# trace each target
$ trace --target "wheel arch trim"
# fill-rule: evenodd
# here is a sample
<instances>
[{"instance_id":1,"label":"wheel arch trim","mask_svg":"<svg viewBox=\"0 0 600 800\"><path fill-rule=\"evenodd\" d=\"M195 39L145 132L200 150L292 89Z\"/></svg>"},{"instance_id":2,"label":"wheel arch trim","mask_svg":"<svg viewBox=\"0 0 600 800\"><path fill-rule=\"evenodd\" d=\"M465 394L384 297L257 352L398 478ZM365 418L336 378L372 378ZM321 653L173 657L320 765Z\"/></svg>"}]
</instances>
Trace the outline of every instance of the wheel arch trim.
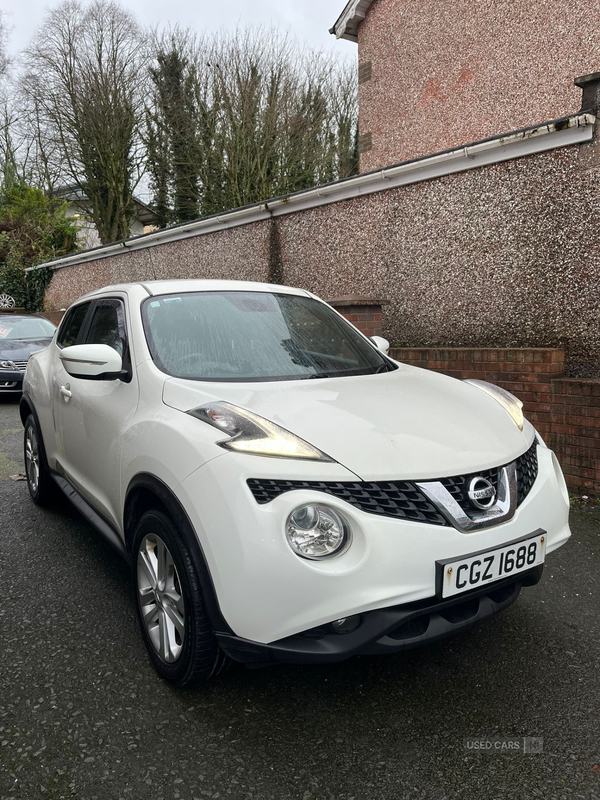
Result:
<instances>
[{"instance_id":1,"label":"wheel arch trim","mask_svg":"<svg viewBox=\"0 0 600 800\"><path fill-rule=\"evenodd\" d=\"M186 537L199 572L200 582L206 605L206 610L215 632L234 633L226 621L220 608L214 584L203 549L188 514L180 501L169 486L160 479L149 473L138 473L130 481L127 489L123 506L123 529L127 549L131 551L133 528L133 496L138 491L151 492L166 509L176 523L182 524L192 535Z\"/></svg>"},{"instance_id":2,"label":"wheel arch trim","mask_svg":"<svg viewBox=\"0 0 600 800\"><path fill-rule=\"evenodd\" d=\"M24 391L19 403L19 412L22 423L24 427L28 416L33 416L38 432L38 436L39 444L41 444L41 450L44 466L48 468L47 458L43 434L38 415L32 400L28 392ZM23 412L26 408L27 413Z\"/></svg>"}]
</instances>

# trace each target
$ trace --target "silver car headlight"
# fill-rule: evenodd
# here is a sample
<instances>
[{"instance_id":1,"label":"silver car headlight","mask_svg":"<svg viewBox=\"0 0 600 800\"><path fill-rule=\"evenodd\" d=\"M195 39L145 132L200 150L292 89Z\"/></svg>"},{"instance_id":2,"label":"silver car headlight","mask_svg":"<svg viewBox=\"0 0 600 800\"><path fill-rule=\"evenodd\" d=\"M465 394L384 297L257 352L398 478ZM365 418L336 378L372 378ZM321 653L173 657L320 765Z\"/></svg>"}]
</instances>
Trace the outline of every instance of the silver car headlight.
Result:
<instances>
[{"instance_id":1,"label":"silver car headlight","mask_svg":"<svg viewBox=\"0 0 600 800\"><path fill-rule=\"evenodd\" d=\"M522 432L524 426L523 403L516 397L508 391L488 382L479 380L469 379L465 383L472 385L483 391L497 401L505 410L513 420Z\"/></svg>"},{"instance_id":2,"label":"silver car headlight","mask_svg":"<svg viewBox=\"0 0 600 800\"><path fill-rule=\"evenodd\" d=\"M216 442L221 447L233 451L255 455L329 462L334 461L321 451L299 437L276 424L249 411L224 401L217 401L189 411L187 413L221 430L231 438Z\"/></svg>"}]
</instances>

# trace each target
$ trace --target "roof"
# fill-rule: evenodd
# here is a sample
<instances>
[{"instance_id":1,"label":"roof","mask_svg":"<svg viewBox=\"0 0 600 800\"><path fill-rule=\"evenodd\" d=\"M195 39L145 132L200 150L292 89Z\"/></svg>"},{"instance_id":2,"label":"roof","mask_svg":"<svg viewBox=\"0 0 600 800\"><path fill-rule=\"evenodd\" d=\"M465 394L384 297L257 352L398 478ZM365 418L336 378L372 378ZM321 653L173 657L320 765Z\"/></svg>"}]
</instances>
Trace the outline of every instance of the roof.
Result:
<instances>
[{"instance_id":1,"label":"roof","mask_svg":"<svg viewBox=\"0 0 600 800\"><path fill-rule=\"evenodd\" d=\"M133 288L143 288L149 296L195 292L241 291L248 292L272 292L306 296L310 296L310 293L303 289L266 283L246 281L203 279L174 279L139 282L109 286L90 292L80 299L88 299L95 296L117 291L126 292Z\"/></svg>"},{"instance_id":2,"label":"roof","mask_svg":"<svg viewBox=\"0 0 600 800\"><path fill-rule=\"evenodd\" d=\"M358 27L365 17L367 12L374 0L349 0L337 21L329 31L337 37L356 42L358 41Z\"/></svg>"},{"instance_id":3,"label":"roof","mask_svg":"<svg viewBox=\"0 0 600 800\"><path fill-rule=\"evenodd\" d=\"M79 185L75 184L65 184L54 189L54 196L63 198L70 203L77 204L84 204L89 202L88 197ZM136 209L136 216L139 221L145 224L150 224L154 223L156 219L156 215L153 209L147 204L142 201L139 197L133 196L131 201Z\"/></svg>"}]
</instances>

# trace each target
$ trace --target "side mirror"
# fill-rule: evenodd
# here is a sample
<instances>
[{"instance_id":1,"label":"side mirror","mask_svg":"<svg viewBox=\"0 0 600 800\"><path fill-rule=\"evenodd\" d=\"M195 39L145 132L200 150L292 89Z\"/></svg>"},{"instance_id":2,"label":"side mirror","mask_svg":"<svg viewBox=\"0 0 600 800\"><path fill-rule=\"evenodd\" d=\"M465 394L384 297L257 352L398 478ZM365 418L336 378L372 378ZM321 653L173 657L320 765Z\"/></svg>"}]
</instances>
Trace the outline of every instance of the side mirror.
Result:
<instances>
[{"instance_id":1,"label":"side mirror","mask_svg":"<svg viewBox=\"0 0 600 800\"><path fill-rule=\"evenodd\" d=\"M69 375L82 379L101 380L114 380L121 377L123 368L121 355L110 346L102 344L86 344L66 347L61 350L59 356L64 368Z\"/></svg>"},{"instance_id":2,"label":"side mirror","mask_svg":"<svg viewBox=\"0 0 600 800\"><path fill-rule=\"evenodd\" d=\"M376 347L385 354L388 355L390 347L389 341L382 337L378 336L371 336L371 340Z\"/></svg>"}]
</instances>

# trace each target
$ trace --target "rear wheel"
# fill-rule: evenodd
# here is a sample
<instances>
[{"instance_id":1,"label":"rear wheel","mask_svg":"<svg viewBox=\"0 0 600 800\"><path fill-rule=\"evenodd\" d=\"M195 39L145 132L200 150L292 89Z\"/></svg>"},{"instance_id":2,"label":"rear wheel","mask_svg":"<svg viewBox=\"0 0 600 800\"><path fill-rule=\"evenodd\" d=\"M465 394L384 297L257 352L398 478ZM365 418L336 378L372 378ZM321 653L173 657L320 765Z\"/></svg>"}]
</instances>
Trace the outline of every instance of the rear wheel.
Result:
<instances>
[{"instance_id":1,"label":"rear wheel","mask_svg":"<svg viewBox=\"0 0 600 800\"><path fill-rule=\"evenodd\" d=\"M151 660L161 677L181 687L191 687L202 683L221 672L230 661L220 649L207 616L198 573L192 554L183 534L166 514L152 510L142 516L135 531L132 553L132 575L135 588L138 619Z\"/></svg>"},{"instance_id":2,"label":"rear wheel","mask_svg":"<svg viewBox=\"0 0 600 800\"><path fill-rule=\"evenodd\" d=\"M51 495L51 477L46 462L41 436L33 415L29 415L25 422L24 439L24 455L25 471L29 492L32 499L37 505L47 505Z\"/></svg>"}]
</instances>

